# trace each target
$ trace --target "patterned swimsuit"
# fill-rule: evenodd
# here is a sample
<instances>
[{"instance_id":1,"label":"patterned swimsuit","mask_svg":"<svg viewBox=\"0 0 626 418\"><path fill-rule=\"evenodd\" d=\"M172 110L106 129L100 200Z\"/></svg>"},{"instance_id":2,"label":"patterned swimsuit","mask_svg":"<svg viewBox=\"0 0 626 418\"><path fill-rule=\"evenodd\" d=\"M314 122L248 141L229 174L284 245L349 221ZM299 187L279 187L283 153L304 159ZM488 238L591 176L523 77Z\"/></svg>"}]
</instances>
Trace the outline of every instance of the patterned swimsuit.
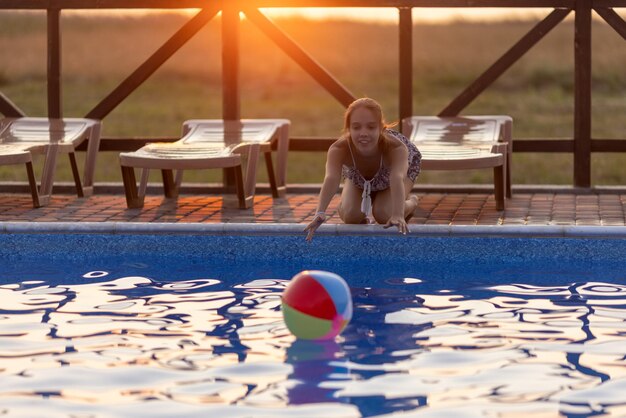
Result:
<instances>
[{"instance_id":1,"label":"patterned swimsuit","mask_svg":"<svg viewBox=\"0 0 626 418\"><path fill-rule=\"evenodd\" d=\"M409 141L407 137L397 131L391 130L386 130L385 133L390 134L404 143L408 150L408 160L409 166L407 172L408 179L415 181L420 171L421 154L415 145ZM373 178L369 180L372 191L378 191L386 189L390 186L389 176L390 172L389 168L384 166L381 161L381 166ZM352 181L358 187L363 189L366 180L356 167L351 148L350 150L353 160L353 166L349 166L343 165L342 170L343 177Z\"/></svg>"},{"instance_id":2,"label":"patterned swimsuit","mask_svg":"<svg viewBox=\"0 0 626 418\"><path fill-rule=\"evenodd\" d=\"M363 189L363 199L361 207L362 212L369 216L371 215L371 202L370 193L386 189L390 187L390 168L383 166L382 155L380 167L376 174L369 180L364 177L357 168L353 153L349 141L348 143L349 148L353 163L353 166L349 166L343 165L342 170L343 177L353 182L358 188ZM420 172L421 154L415 145L409 141L407 137L397 131L386 129L385 133L389 134L401 141L408 148L408 164L407 177L414 182Z\"/></svg>"}]
</instances>

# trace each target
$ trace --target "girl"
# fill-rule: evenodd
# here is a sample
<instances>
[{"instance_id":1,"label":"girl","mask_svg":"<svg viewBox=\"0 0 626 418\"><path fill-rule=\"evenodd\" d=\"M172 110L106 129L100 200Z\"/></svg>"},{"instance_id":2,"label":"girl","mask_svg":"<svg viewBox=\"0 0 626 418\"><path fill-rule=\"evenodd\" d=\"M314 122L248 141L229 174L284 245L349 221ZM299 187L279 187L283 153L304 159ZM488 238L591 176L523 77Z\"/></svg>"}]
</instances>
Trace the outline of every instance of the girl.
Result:
<instances>
[{"instance_id":1,"label":"girl","mask_svg":"<svg viewBox=\"0 0 626 418\"><path fill-rule=\"evenodd\" d=\"M325 177L320 193L316 215L303 231L308 232L306 239L310 241L318 227L326 220L325 211L339 186L343 174L345 180L338 213L345 223L352 224L367 223L372 217L386 228L396 226L399 232L405 235L408 231L407 223L419 203L415 195L409 195L420 169L421 153L404 135L390 129L384 120L381 106L375 100L368 98L361 98L350 104L345 113L343 135L328 148Z\"/></svg>"}]
</instances>

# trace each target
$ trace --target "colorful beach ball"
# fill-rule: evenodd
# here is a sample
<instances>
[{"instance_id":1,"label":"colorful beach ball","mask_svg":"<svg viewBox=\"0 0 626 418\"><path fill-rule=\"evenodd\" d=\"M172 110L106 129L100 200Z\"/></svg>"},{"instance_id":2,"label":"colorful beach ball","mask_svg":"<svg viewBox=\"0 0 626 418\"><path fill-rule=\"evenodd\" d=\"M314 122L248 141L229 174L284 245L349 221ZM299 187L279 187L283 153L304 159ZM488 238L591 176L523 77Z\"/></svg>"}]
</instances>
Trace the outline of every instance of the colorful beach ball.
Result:
<instances>
[{"instance_id":1,"label":"colorful beach ball","mask_svg":"<svg viewBox=\"0 0 626 418\"><path fill-rule=\"evenodd\" d=\"M340 334L352 318L352 300L349 288L345 280L338 275L330 272L310 270L312 271L303 271L294 276L284 291L282 298L282 311L285 322L289 330L298 338L312 340L322 340L331 339Z\"/></svg>"}]
</instances>

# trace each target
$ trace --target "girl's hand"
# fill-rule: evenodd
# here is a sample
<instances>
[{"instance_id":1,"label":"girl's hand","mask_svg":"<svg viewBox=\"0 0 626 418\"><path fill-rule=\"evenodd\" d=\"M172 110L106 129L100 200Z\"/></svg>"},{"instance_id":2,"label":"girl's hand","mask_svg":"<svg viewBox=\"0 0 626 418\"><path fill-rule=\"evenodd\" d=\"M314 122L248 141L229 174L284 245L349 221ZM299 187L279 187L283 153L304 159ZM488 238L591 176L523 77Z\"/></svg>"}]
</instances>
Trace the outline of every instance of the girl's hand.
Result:
<instances>
[{"instance_id":1,"label":"girl's hand","mask_svg":"<svg viewBox=\"0 0 626 418\"><path fill-rule=\"evenodd\" d=\"M322 213L317 213L313 219L307 226L304 230L303 232L307 232L306 241L310 242L314 236L315 232L319 227L326 219L326 215Z\"/></svg>"},{"instance_id":2,"label":"girl's hand","mask_svg":"<svg viewBox=\"0 0 626 418\"><path fill-rule=\"evenodd\" d=\"M397 226L398 230L401 234L406 235L409 230L408 226L405 219L401 217L394 217L392 216L384 226L384 228L388 228L393 226Z\"/></svg>"}]
</instances>

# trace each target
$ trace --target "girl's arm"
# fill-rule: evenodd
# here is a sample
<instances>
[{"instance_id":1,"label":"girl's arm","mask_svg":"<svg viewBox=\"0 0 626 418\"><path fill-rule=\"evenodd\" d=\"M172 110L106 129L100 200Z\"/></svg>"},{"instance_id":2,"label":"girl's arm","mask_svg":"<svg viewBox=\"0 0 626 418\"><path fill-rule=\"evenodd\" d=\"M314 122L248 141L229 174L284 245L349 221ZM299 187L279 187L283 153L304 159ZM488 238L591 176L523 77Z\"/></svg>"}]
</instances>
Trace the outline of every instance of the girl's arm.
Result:
<instances>
[{"instance_id":1,"label":"girl's arm","mask_svg":"<svg viewBox=\"0 0 626 418\"><path fill-rule=\"evenodd\" d=\"M303 231L308 232L306 240L311 241L316 230L326 219L325 212L333 197L336 193L339 187L341 179L341 170L344 158L344 152L337 145L333 144L328 151L325 172L325 176L319 196L318 204L315 216Z\"/></svg>"},{"instance_id":2,"label":"girl's arm","mask_svg":"<svg viewBox=\"0 0 626 418\"><path fill-rule=\"evenodd\" d=\"M404 208L406 199L404 181L408 168L408 151L403 144L399 144L390 149L389 153L390 157L390 176L391 212L391 216L385 227L397 225L399 232L405 234L408 230L406 222L404 218Z\"/></svg>"},{"instance_id":3,"label":"girl's arm","mask_svg":"<svg viewBox=\"0 0 626 418\"><path fill-rule=\"evenodd\" d=\"M340 184L342 173L341 171L344 158L344 152L338 146L333 146L328 150L325 172L325 176L319 196L319 200L317 208L317 212L325 212L333 197L336 194Z\"/></svg>"}]
</instances>

